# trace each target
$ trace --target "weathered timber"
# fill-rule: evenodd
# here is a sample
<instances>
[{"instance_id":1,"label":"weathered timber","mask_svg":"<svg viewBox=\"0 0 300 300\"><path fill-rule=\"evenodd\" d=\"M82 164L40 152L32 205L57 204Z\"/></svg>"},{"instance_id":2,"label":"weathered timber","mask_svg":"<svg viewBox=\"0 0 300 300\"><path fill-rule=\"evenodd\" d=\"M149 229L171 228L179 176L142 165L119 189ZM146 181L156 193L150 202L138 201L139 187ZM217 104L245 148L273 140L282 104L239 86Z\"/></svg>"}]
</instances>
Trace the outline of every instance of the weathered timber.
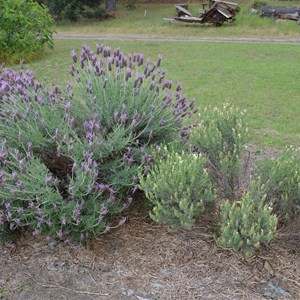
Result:
<instances>
[{"instance_id":1,"label":"weathered timber","mask_svg":"<svg viewBox=\"0 0 300 300\"><path fill-rule=\"evenodd\" d=\"M279 16L280 19L284 19L296 21L300 20L300 14L298 13L294 13L292 14L283 14Z\"/></svg>"},{"instance_id":2,"label":"weathered timber","mask_svg":"<svg viewBox=\"0 0 300 300\"><path fill-rule=\"evenodd\" d=\"M238 13L240 10L236 3L218 0L210 0L211 7L207 10L201 9L203 10L199 11L200 15L199 17L194 16L185 8L181 5L175 5L177 15L172 19L168 18L164 18L165 21L171 22L171 20L185 22L190 23L211 24L217 26L221 26L225 22L230 22L234 21L236 13Z\"/></svg>"},{"instance_id":3,"label":"weathered timber","mask_svg":"<svg viewBox=\"0 0 300 300\"><path fill-rule=\"evenodd\" d=\"M192 15L186 8L181 5L175 5L176 10L177 14L177 18L178 17L185 15L192 17Z\"/></svg>"},{"instance_id":4,"label":"weathered timber","mask_svg":"<svg viewBox=\"0 0 300 300\"><path fill-rule=\"evenodd\" d=\"M285 7L281 6L277 7L269 6L265 6L261 8L261 12L260 15L264 17L279 17L283 15L300 14L300 7Z\"/></svg>"},{"instance_id":5,"label":"weathered timber","mask_svg":"<svg viewBox=\"0 0 300 300\"><path fill-rule=\"evenodd\" d=\"M192 23L201 23L202 19L197 17L193 17L192 15L192 17L188 16L183 16L179 17L175 17L174 20L183 22Z\"/></svg>"}]
</instances>

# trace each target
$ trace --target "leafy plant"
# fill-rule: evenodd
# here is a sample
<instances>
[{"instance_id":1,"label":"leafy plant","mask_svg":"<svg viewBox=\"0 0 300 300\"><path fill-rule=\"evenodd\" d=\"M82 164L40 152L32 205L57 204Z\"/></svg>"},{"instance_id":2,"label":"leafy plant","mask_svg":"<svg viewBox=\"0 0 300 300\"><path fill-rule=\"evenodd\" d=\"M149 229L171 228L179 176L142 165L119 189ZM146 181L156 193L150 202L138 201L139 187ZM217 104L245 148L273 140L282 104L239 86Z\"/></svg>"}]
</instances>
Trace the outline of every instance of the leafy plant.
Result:
<instances>
[{"instance_id":1,"label":"leafy plant","mask_svg":"<svg viewBox=\"0 0 300 300\"><path fill-rule=\"evenodd\" d=\"M205 167L206 159L198 155L185 152L179 153L174 151L168 152L166 148L166 153L153 167L145 178L142 174L139 174L140 184L140 188L144 191L149 202L153 205L153 209L149 216L156 222L164 224L168 224L172 227L179 227L190 228L194 223L196 217L212 204L215 198L215 192Z\"/></svg>"},{"instance_id":2,"label":"leafy plant","mask_svg":"<svg viewBox=\"0 0 300 300\"><path fill-rule=\"evenodd\" d=\"M266 159L261 161L258 165L256 176L259 176L264 184L262 189L265 194L266 192L266 203L272 206L275 214L279 217L281 221L286 221L298 215L300 211L300 165L299 148L291 147L285 148L284 152L275 159Z\"/></svg>"},{"instance_id":3,"label":"leafy plant","mask_svg":"<svg viewBox=\"0 0 300 300\"><path fill-rule=\"evenodd\" d=\"M241 160L245 144L248 140L248 130L245 121L245 111L241 111L230 104L224 104L222 108L208 108L204 109L203 113L199 115L199 124L191 133L189 141L194 149L194 150L207 156L212 173L219 186L222 196L231 199L235 199L238 197L238 193L240 182L241 164Z\"/></svg>"},{"instance_id":4,"label":"leafy plant","mask_svg":"<svg viewBox=\"0 0 300 300\"><path fill-rule=\"evenodd\" d=\"M267 2L261 0L257 0L253 2L252 7L254 9L260 10L263 6L267 6Z\"/></svg>"},{"instance_id":5,"label":"leafy plant","mask_svg":"<svg viewBox=\"0 0 300 300\"><path fill-rule=\"evenodd\" d=\"M246 194L240 201L229 202L227 199L221 206L221 216L222 220L219 239L217 237L217 242L221 245L232 248L236 252L248 256L252 255L254 250L259 248L261 244L268 243L275 237L277 224L277 217L272 212L272 208L265 205L264 202L264 198L254 200L250 194Z\"/></svg>"},{"instance_id":6,"label":"leafy plant","mask_svg":"<svg viewBox=\"0 0 300 300\"><path fill-rule=\"evenodd\" d=\"M43 2L45 6L47 6L52 16L58 21L65 20L75 22L79 20L82 17L90 19L93 18L99 19L103 19L105 15L105 9L100 6L104 2L101 0L44 0Z\"/></svg>"},{"instance_id":7,"label":"leafy plant","mask_svg":"<svg viewBox=\"0 0 300 300\"><path fill-rule=\"evenodd\" d=\"M46 8L33 1L13 0L0 1L0 60L14 62L23 59L27 60L39 54L43 50L44 46L53 47L53 26L54 22L52 18L49 14Z\"/></svg>"},{"instance_id":8,"label":"leafy plant","mask_svg":"<svg viewBox=\"0 0 300 300\"><path fill-rule=\"evenodd\" d=\"M148 173L152 159L149 149L185 135L187 128L181 126L182 118L193 113L193 105L181 96L180 86L172 93L172 82L164 78L166 71L159 69L161 58L155 63L145 60L143 54L131 54L127 56L119 49L113 50L103 45L98 45L95 53L85 44L78 57L75 51L71 52L75 65L70 66L71 82L63 91L56 86L50 89L36 80L33 73L22 69L18 72L5 68L0 71L0 140L2 144L0 159L3 174L0 189L0 226L7 232L23 226L28 226L33 229L35 234L43 233L65 239L70 236L75 239L84 239L91 235L98 235L124 223L126 218L118 215L131 203L133 194L137 188L137 177L138 169Z\"/></svg>"},{"instance_id":9,"label":"leafy plant","mask_svg":"<svg viewBox=\"0 0 300 300\"><path fill-rule=\"evenodd\" d=\"M126 0L125 6L127 7L125 8L132 10L132 9L136 9L136 4L137 0Z\"/></svg>"}]
</instances>

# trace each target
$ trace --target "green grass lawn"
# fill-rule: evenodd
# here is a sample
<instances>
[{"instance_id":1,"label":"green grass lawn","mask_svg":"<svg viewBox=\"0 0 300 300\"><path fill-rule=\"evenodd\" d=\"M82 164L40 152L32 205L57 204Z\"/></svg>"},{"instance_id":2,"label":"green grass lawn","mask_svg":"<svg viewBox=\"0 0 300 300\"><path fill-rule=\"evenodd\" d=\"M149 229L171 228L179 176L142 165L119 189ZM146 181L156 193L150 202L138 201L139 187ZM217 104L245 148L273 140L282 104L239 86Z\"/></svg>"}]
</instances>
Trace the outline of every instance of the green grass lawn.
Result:
<instances>
[{"instance_id":1,"label":"green grass lawn","mask_svg":"<svg viewBox=\"0 0 300 300\"><path fill-rule=\"evenodd\" d=\"M169 78L183 83L184 93L190 98L196 98L199 106L215 105L225 102L233 103L242 108L247 110L252 142L264 146L280 147L291 144L300 145L300 87L299 83L300 73L300 47L295 45L253 44L231 43L187 42L183 43L173 42L114 42L105 42L112 47L120 47L125 53L134 52L142 52L152 59L156 59L159 53L164 56L163 65L168 71ZM70 52L73 48L79 50L84 41L78 40L56 41L54 52L48 51L44 56L30 65L40 79L46 76L48 81L62 85L68 83L68 67L71 63ZM86 41L92 46L101 41Z\"/></svg>"},{"instance_id":2,"label":"green grass lawn","mask_svg":"<svg viewBox=\"0 0 300 300\"><path fill-rule=\"evenodd\" d=\"M126 10L123 6L118 6L118 10L115 19L110 19L104 22L83 22L76 24L66 24L58 26L57 31L60 34L70 34L74 33L89 34L133 34L161 36L165 36L177 38L184 37L214 37L218 36L229 37L265 37L288 38L300 38L300 32L299 25L294 21L286 21L278 22L271 18L262 18L258 15L248 13L252 3L240 3L241 12L237 14L236 21L232 23L225 23L222 27L204 26L179 22L170 24L164 21L163 18L171 18L175 16L175 9L174 4L138 4L136 10ZM298 6L300 1L271 1L270 5ZM199 4L189 4L189 9L195 16L199 16L198 10L203 7Z\"/></svg>"}]
</instances>

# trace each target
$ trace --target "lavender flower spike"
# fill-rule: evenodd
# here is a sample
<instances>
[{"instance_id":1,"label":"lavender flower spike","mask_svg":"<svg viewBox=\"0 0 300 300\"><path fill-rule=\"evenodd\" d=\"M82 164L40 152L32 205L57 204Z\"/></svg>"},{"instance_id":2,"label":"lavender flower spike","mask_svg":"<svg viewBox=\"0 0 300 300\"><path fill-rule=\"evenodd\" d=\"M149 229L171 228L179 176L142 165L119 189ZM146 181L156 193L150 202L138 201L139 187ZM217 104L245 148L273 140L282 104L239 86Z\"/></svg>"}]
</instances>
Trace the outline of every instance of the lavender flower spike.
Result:
<instances>
[{"instance_id":1,"label":"lavender flower spike","mask_svg":"<svg viewBox=\"0 0 300 300\"><path fill-rule=\"evenodd\" d=\"M72 58L75 63L78 61L75 50L72 50L71 53Z\"/></svg>"}]
</instances>

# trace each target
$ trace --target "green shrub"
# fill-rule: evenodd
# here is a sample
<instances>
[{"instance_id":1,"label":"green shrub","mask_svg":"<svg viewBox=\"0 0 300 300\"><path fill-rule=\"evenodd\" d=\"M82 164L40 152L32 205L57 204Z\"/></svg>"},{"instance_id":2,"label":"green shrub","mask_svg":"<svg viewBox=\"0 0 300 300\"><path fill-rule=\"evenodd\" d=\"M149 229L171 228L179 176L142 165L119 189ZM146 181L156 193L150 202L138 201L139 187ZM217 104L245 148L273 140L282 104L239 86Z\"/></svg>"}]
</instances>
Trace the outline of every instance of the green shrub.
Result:
<instances>
[{"instance_id":1,"label":"green shrub","mask_svg":"<svg viewBox=\"0 0 300 300\"><path fill-rule=\"evenodd\" d=\"M224 104L222 108L207 108L199 116L200 121L198 126L192 130L189 140L194 150L207 156L212 173L220 188L221 196L230 199L236 199L238 196L240 182L241 164L241 160L245 144L248 140L248 130L245 121L245 111L241 111L232 105Z\"/></svg>"},{"instance_id":2,"label":"green shrub","mask_svg":"<svg viewBox=\"0 0 300 300\"><path fill-rule=\"evenodd\" d=\"M261 244L270 242L275 237L277 224L277 217L272 212L272 208L264 205L264 198L255 200L248 193L239 201L229 202L227 199L221 206L221 216L222 220L220 232L220 236L216 241L221 245L232 248L236 252L248 256L252 255L254 249L258 249Z\"/></svg>"},{"instance_id":3,"label":"green shrub","mask_svg":"<svg viewBox=\"0 0 300 300\"><path fill-rule=\"evenodd\" d=\"M105 16L105 8L101 6L104 1L100 0L44 0L43 3L48 7L49 11L54 18L58 21L65 20L75 22L79 20L82 17L89 19L103 19Z\"/></svg>"},{"instance_id":4,"label":"green shrub","mask_svg":"<svg viewBox=\"0 0 300 300\"><path fill-rule=\"evenodd\" d=\"M126 0L126 1L125 5L127 9L132 10L132 9L136 9L136 4L137 0Z\"/></svg>"},{"instance_id":5,"label":"green shrub","mask_svg":"<svg viewBox=\"0 0 300 300\"><path fill-rule=\"evenodd\" d=\"M253 2L251 6L254 10L255 9L259 10L263 7L268 5L268 3L264 1L261 0L257 0Z\"/></svg>"},{"instance_id":6,"label":"green shrub","mask_svg":"<svg viewBox=\"0 0 300 300\"><path fill-rule=\"evenodd\" d=\"M298 215L300 211L300 163L299 148L289 147L280 155L275 159L266 159L261 161L258 165L256 174L259 176L264 184L263 191L266 195L266 202L268 205L272 205L274 213L278 216L281 221L286 221Z\"/></svg>"},{"instance_id":7,"label":"green shrub","mask_svg":"<svg viewBox=\"0 0 300 300\"><path fill-rule=\"evenodd\" d=\"M44 46L53 47L53 21L46 8L33 1L13 0L0 1L0 60L12 62L15 62L21 59L28 60L37 55L43 50Z\"/></svg>"},{"instance_id":8,"label":"green shrub","mask_svg":"<svg viewBox=\"0 0 300 300\"><path fill-rule=\"evenodd\" d=\"M24 226L29 226L37 234L42 233L64 239L70 236L75 239L84 239L89 236L102 234L124 223L125 219L120 214L131 203L133 195L137 188L137 180L138 170L146 173L149 169L152 158L150 153L153 147L178 139L184 132L180 122L186 113L192 113L192 105L187 101L182 101L180 88L172 93L172 83L165 79L165 71L159 68L160 60L156 63L144 59L142 54L126 55L118 49L114 50L99 44L95 53L86 45L82 48L79 58L74 50L71 55L76 64L69 69L74 82L62 90L55 86L50 89L36 80L32 72L22 70L18 72L6 68L0 69L0 163L2 173L0 177L0 230L8 232Z\"/></svg>"},{"instance_id":9,"label":"green shrub","mask_svg":"<svg viewBox=\"0 0 300 300\"><path fill-rule=\"evenodd\" d=\"M204 211L206 207L211 205L215 198L215 192L210 181L209 176L205 168L206 159L198 155L184 152L180 153L173 152L169 152L158 161L150 171L148 175L144 178L142 174L139 175L140 183L140 187L145 193L147 198L153 206L153 210L150 214L151 218L156 222L164 224L168 224L172 227L178 227L191 228L197 216Z\"/></svg>"}]
</instances>

